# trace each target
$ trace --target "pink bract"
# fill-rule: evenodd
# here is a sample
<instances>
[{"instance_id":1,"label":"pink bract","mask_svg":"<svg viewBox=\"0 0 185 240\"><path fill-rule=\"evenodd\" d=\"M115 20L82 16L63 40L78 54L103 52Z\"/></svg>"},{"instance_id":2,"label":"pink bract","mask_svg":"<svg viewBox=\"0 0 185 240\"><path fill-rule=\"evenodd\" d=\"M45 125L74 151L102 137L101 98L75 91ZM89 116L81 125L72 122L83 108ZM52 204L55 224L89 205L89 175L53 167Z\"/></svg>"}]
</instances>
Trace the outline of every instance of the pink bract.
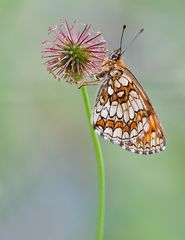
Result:
<instances>
[{"instance_id":1,"label":"pink bract","mask_svg":"<svg viewBox=\"0 0 185 240\"><path fill-rule=\"evenodd\" d=\"M90 31L91 25L84 25L82 31L78 33L78 24L76 20L71 27L66 20L65 22L60 25L53 28L49 28L49 33L53 33L55 35L55 39L53 41L49 40L42 41L42 43L45 47L42 53L47 70L60 80L64 79L70 82L76 82L79 80L83 80L84 77L92 77L96 71L101 65L106 53L106 43L103 38L100 32L92 33L94 32Z\"/></svg>"}]
</instances>

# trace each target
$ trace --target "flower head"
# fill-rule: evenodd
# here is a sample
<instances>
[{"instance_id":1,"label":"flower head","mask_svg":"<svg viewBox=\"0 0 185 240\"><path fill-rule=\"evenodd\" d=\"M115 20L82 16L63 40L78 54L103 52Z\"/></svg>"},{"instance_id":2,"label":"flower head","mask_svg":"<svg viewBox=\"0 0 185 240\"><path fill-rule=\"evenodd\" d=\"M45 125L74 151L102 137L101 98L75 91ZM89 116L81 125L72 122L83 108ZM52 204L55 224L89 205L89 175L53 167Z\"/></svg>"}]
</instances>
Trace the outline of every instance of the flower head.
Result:
<instances>
[{"instance_id":1,"label":"flower head","mask_svg":"<svg viewBox=\"0 0 185 240\"><path fill-rule=\"evenodd\" d=\"M102 37L100 32L92 33L90 30L91 25L86 24L81 32L77 32L77 21L70 27L66 20L61 26L57 26L54 28L49 28L49 33L53 33L56 38L52 41L46 40L41 43L46 46L42 52L42 57L44 58L45 62L44 62L47 67L47 70L60 80L64 79L70 82L76 82L82 79L87 76L92 77L95 72L100 66L105 55L106 51L105 42Z\"/></svg>"}]
</instances>

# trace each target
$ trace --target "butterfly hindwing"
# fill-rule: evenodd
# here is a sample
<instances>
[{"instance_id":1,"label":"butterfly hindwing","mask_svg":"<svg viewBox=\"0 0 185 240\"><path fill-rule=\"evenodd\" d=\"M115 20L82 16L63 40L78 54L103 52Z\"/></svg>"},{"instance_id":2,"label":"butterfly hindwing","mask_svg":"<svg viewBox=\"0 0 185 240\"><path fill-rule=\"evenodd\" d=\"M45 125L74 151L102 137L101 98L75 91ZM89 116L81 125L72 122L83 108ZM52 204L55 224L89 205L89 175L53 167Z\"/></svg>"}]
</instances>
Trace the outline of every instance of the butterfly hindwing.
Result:
<instances>
[{"instance_id":1,"label":"butterfly hindwing","mask_svg":"<svg viewBox=\"0 0 185 240\"><path fill-rule=\"evenodd\" d=\"M124 143L122 146L124 148L130 151L135 152L141 154L145 154L145 155L159 152L165 148L165 139L162 128L161 127L159 122L155 115L150 115L149 119L149 123L150 123L148 131L142 137L140 136L131 141L125 142Z\"/></svg>"}]
</instances>

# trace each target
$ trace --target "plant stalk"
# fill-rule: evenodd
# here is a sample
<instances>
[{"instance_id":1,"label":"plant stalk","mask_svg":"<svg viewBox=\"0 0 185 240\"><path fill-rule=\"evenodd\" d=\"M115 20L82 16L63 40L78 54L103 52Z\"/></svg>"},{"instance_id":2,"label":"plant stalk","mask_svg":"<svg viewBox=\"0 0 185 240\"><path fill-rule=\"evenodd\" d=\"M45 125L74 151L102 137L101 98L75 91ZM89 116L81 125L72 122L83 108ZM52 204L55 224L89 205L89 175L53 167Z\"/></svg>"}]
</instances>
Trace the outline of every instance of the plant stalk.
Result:
<instances>
[{"instance_id":1,"label":"plant stalk","mask_svg":"<svg viewBox=\"0 0 185 240\"><path fill-rule=\"evenodd\" d=\"M88 89L84 86L81 88L84 102L87 115L90 129L91 135L93 141L94 147L96 154L97 163L99 180L99 201L98 214L97 233L97 240L103 240L104 225L104 221L105 197L105 181L104 164L102 152L100 144L98 137L95 132L92 126L91 117L91 111L90 102L87 90Z\"/></svg>"}]
</instances>

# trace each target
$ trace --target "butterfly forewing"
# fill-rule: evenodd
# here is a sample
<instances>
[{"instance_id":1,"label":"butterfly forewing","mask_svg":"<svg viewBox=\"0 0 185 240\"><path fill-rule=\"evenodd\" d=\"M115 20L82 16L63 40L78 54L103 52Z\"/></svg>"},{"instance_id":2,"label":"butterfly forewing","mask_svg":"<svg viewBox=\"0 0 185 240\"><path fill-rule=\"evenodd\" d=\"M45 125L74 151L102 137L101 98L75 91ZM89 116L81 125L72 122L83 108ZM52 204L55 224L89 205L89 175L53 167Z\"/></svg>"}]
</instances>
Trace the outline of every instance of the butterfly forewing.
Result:
<instances>
[{"instance_id":1,"label":"butterfly forewing","mask_svg":"<svg viewBox=\"0 0 185 240\"><path fill-rule=\"evenodd\" d=\"M152 106L148 97L136 79L128 69L124 66L117 65L106 74L106 79L103 83L99 91L93 113L93 125L97 133L109 140L120 145L124 148L131 151L142 154L145 154L157 152L163 149L165 145L165 140L162 128L160 124L157 116Z\"/></svg>"}]
</instances>

